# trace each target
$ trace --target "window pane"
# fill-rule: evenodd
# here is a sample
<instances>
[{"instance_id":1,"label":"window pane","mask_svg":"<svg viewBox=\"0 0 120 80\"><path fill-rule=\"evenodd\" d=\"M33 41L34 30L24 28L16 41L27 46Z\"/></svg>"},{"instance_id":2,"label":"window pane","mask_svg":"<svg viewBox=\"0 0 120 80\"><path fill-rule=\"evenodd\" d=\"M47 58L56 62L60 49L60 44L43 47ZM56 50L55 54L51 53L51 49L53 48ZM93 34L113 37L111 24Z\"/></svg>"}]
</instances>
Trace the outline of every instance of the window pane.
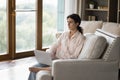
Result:
<instances>
[{"instance_id":1,"label":"window pane","mask_svg":"<svg viewBox=\"0 0 120 80\"><path fill-rule=\"evenodd\" d=\"M42 47L44 48L49 46L54 42L56 41L55 33L58 31L63 31L64 27L63 25L64 25L63 21L64 23L63 16L64 18L64 13L62 9L63 9L63 4L64 0L43 0L43 25L41 26L43 26L42 30L43 28L42 39L43 39L42 42ZM57 2L60 1L62 2ZM60 23L61 21L61 25Z\"/></svg>"},{"instance_id":2,"label":"window pane","mask_svg":"<svg viewBox=\"0 0 120 80\"><path fill-rule=\"evenodd\" d=\"M35 26L36 21L35 14L36 16L35 12L17 12L16 15L16 48L17 52L20 51L26 51L35 49L35 28L36 24Z\"/></svg>"},{"instance_id":3,"label":"window pane","mask_svg":"<svg viewBox=\"0 0 120 80\"><path fill-rule=\"evenodd\" d=\"M36 9L36 0L16 0L16 10L19 9Z\"/></svg>"},{"instance_id":4,"label":"window pane","mask_svg":"<svg viewBox=\"0 0 120 80\"><path fill-rule=\"evenodd\" d=\"M7 45L8 47L7 42L7 18L6 5L6 0L0 0L0 4L1 2L0 7L0 56L3 52L5 55L5 53L7 50Z\"/></svg>"}]
</instances>

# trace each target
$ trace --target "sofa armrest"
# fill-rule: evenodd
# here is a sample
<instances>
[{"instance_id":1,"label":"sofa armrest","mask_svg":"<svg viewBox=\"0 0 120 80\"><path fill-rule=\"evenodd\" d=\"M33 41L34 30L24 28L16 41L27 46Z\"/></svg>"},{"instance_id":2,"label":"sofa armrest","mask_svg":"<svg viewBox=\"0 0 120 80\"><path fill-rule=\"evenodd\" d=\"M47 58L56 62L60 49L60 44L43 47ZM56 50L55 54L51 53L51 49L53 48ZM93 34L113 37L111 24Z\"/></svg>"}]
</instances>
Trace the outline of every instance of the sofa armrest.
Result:
<instances>
[{"instance_id":1,"label":"sofa armrest","mask_svg":"<svg viewBox=\"0 0 120 80\"><path fill-rule=\"evenodd\" d=\"M36 80L52 80L51 72L46 70L43 70L39 71L36 75Z\"/></svg>"},{"instance_id":2,"label":"sofa armrest","mask_svg":"<svg viewBox=\"0 0 120 80\"><path fill-rule=\"evenodd\" d=\"M101 60L96 59L98 60L83 60L74 59L70 60L57 60L53 61L52 70L52 76L54 76L54 80L118 80L118 62L116 61L106 61L99 59Z\"/></svg>"}]
</instances>

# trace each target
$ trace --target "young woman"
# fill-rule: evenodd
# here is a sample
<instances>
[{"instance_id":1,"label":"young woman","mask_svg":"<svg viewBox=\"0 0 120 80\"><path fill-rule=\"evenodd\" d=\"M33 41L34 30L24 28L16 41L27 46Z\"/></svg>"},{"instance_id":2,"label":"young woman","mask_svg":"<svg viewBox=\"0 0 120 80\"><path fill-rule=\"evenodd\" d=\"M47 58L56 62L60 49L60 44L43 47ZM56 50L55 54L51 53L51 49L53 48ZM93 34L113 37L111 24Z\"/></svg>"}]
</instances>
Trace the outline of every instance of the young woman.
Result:
<instances>
[{"instance_id":1,"label":"young woman","mask_svg":"<svg viewBox=\"0 0 120 80\"><path fill-rule=\"evenodd\" d=\"M52 58L55 59L74 59L78 58L79 55L82 49L85 39L85 37L83 35L83 29L79 26L81 22L81 19L78 14L72 14L67 17L68 29L70 30L63 33L62 34L58 39L56 43L55 43L47 50L45 51L49 53L50 53ZM35 73L41 70L47 70L51 71L51 68L47 65L42 64L38 64L33 67L30 67L29 69L31 72L29 78L29 80L35 80L36 73L35 75Z\"/></svg>"}]
</instances>

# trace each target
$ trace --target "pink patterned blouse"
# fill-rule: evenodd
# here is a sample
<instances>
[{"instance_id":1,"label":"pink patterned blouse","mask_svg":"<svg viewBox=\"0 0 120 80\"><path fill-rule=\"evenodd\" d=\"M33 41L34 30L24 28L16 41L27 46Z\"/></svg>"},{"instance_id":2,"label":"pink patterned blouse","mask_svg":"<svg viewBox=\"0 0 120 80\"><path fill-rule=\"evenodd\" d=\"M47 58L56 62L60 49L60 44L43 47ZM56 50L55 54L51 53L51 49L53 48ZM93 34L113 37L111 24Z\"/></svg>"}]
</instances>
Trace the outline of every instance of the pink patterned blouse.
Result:
<instances>
[{"instance_id":1,"label":"pink patterned blouse","mask_svg":"<svg viewBox=\"0 0 120 80\"><path fill-rule=\"evenodd\" d=\"M85 39L85 38L78 30L70 39L69 36L70 32L68 31L66 32L65 32L58 38L57 42L52 45L46 52L50 53L52 57L52 58L67 59L74 59L78 57L82 49Z\"/></svg>"}]
</instances>

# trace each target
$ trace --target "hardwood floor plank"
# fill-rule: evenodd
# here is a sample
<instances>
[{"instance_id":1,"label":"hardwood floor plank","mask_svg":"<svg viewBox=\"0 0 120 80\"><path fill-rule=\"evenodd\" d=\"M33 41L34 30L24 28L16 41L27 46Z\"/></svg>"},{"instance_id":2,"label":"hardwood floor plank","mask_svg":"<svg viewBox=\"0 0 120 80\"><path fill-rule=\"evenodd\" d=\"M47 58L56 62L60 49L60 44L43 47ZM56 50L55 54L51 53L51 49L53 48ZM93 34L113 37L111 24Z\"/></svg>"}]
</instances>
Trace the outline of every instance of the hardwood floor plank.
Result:
<instances>
[{"instance_id":1,"label":"hardwood floor plank","mask_svg":"<svg viewBox=\"0 0 120 80\"><path fill-rule=\"evenodd\" d=\"M28 68L33 65L37 63L36 59L34 57L31 57L27 58L15 60L10 61L0 62L0 80L27 80L29 75L29 69Z\"/></svg>"}]
</instances>

